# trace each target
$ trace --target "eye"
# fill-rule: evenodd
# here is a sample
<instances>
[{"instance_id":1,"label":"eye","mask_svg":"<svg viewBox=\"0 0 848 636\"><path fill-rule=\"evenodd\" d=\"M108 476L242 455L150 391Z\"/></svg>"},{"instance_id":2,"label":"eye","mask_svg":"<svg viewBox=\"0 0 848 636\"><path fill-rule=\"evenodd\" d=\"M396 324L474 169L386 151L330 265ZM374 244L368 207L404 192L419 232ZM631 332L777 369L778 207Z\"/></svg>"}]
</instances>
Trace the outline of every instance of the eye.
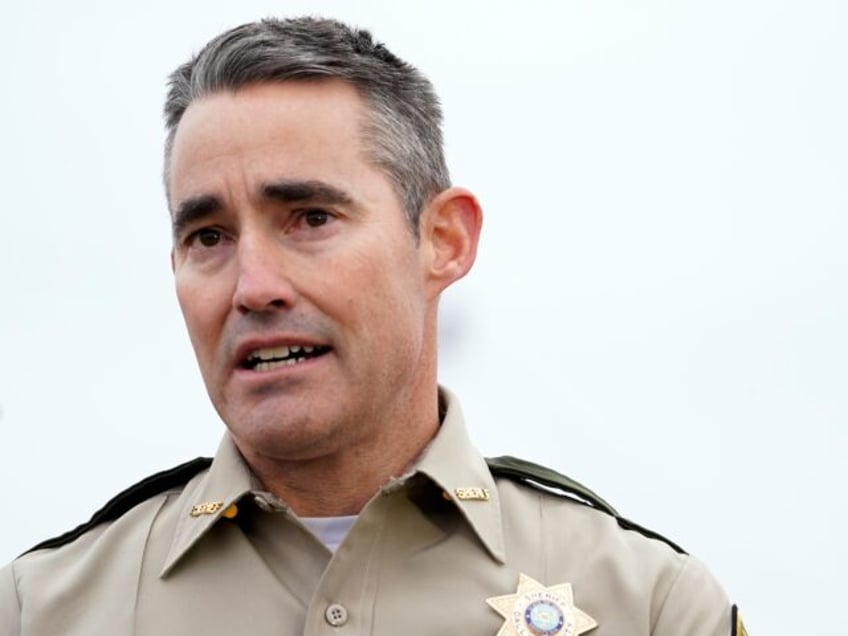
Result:
<instances>
[{"instance_id":1,"label":"eye","mask_svg":"<svg viewBox=\"0 0 848 636\"><path fill-rule=\"evenodd\" d=\"M217 245L221 242L222 236L219 230L212 228L203 228L194 233L190 238L190 242L197 243L205 247L213 247Z\"/></svg>"},{"instance_id":2,"label":"eye","mask_svg":"<svg viewBox=\"0 0 848 636\"><path fill-rule=\"evenodd\" d=\"M309 227L319 227L327 224L330 219L330 214L324 210L316 209L311 209L303 212L302 218Z\"/></svg>"}]
</instances>

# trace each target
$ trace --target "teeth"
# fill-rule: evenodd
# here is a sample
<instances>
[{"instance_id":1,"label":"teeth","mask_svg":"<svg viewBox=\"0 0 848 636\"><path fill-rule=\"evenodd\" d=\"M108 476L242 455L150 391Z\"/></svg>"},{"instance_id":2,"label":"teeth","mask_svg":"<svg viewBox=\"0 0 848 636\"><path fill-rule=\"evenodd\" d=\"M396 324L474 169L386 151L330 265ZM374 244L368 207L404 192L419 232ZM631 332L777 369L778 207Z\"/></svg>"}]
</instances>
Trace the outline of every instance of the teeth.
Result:
<instances>
[{"instance_id":1,"label":"teeth","mask_svg":"<svg viewBox=\"0 0 848 636\"><path fill-rule=\"evenodd\" d=\"M288 359L269 362L264 361L259 363L254 367L254 371L262 372L285 366L292 366L304 360L303 358L288 358Z\"/></svg>"},{"instance_id":2,"label":"teeth","mask_svg":"<svg viewBox=\"0 0 848 636\"><path fill-rule=\"evenodd\" d=\"M270 348L255 350L250 354L249 359L257 359L265 361L283 358L287 358L289 356L291 349L286 346L281 346L283 347Z\"/></svg>"},{"instance_id":3,"label":"teeth","mask_svg":"<svg viewBox=\"0 0 848 636\"><path fill-rule=\"evenodd\" d=\"M304 345L292 345L290 346L271 347L253 350L250 354L247 359L253 369L258 371L262 371L278 367L282 365L292 365L301 361L320 348L316 346Z\"/></svg>"}]
</instances>

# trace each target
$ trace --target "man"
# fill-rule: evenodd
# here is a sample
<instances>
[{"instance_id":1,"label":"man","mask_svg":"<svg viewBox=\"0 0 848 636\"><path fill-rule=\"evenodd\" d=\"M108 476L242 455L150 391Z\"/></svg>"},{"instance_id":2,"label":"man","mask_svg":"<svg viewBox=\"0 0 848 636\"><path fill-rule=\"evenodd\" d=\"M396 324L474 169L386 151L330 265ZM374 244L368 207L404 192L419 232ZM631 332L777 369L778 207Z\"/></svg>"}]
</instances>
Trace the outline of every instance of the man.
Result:
<instances>
[{"instance_id":1,"label":"man","mask_svg":"<svg viewBox=\"0 0 848 636\"><path fill-rule=\"evenodd\" d=\"M590 491L552 471L510 458L484 461L468 442L456 398L436 384L437 309L440 292L467 273L474 261L482 216L473 194L450 184L441 150L440 109L429 82L366 34L328 20L298 19L248 24L219 36L172 75L167 102L166 186L173 227L172 261L177 293L208 393L228 430L213 461L199 459L147 479L114 498L86 525L40 545L0 571L0 623L4 634L350 634L721 635L744 633L735 610L705 568L674 545L622 518Z\"/></svg>"}]
</instances>

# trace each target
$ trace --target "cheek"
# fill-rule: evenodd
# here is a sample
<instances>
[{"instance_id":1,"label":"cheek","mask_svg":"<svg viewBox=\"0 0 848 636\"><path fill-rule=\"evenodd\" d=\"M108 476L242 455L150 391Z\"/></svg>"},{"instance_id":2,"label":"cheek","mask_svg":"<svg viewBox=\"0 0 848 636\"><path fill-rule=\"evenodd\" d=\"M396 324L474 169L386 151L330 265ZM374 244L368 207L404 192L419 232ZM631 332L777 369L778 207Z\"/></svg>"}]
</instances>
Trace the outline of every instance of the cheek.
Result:
<instances>
[{"instance_id":1,"label":"cheek","mask_svg":"<svg viewBox=\"0 0 848 636\"><path fill-rule=\"evenodd\" d=\"M352 315L361 314L364 321L381 319L390 320L395 317L397 322L403 322L418 306L422 297L422 288L415 264L406 253L389 253L381 254L382 258L375 258L375 254L358 254L356 259L348 261L347 266L331 270L340 272L335 283Z\"/></svg>"},{"instance_id":2,"label":"cheek","mask_svg":"<svg viewBox=\"0 0 848 636\"><path fill-rule=\"evenodd\" d=\"M199 361L210 355L222 323L220 306L223 302L220 294L214 294L214 286L207 281L196 281L186 277L178 278L176 284L176 294L190 338Z\"/></svg>"},{"instance_id":3,"label":"cheek","mask_svg":"<svg viewBox=\"0 0 848 636\"><path fill-rule=\"evenodd\" d=\"M349 282L345 288L347 306L351 316L355 316L362 330L368 335L369 347L376 351L383 351L382 356L389 359L395 356L406 357L414 354L420 346L426 312L421 283L414 270L408 267L403 261L397 259L380 266L362 269L360 280Z\"/></svg>"}]
</instances>

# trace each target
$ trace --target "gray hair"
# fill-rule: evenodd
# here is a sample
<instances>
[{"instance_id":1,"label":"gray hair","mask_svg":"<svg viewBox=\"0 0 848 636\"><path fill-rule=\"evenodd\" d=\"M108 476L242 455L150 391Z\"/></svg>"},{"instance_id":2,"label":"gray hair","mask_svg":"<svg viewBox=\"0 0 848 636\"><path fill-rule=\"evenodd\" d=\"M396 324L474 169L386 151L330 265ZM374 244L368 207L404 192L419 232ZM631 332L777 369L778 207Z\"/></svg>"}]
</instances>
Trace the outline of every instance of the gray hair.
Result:
<instances>
[{"instance_id":1,"label":"gray hair","mask_svg":"<svg viewBox=\"0 0 848 636\"><path fill-rule=\"evenodd\" d=\"M369 159L392 179L413 233L417 239L420 212L429 200L451 184L442 149L441 108L431 83L417 69L395 56L381 43L374 41L369 31L352 28L335 20L307 17L289 19L266 19L234 28L214 38L188 62L177 68L170 76L164 112L167 132L165 147L165 182L167 191L172 149L177 126L192 100L220 91L233 91L253 83L339 78L352 84L366 101L370 111L363 132Z\"/></svg>"}]
</instances>

